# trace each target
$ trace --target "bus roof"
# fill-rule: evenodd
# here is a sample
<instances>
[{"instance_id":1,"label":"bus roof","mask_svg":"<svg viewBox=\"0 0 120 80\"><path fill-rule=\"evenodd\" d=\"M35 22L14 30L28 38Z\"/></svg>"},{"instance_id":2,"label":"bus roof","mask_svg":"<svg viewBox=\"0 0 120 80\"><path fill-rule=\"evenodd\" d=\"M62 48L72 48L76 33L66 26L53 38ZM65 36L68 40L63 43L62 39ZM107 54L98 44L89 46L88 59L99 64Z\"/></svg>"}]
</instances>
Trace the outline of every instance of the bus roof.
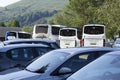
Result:
<instances>
[{"instance_id":1,"label":"bus roof","mask_svg":"<svg viewBox=\"0 0 120 80\"><path fill-rule=\"evenodd\" d=\"M75 27L66 27L59 29L61 30L65 29L63 30L67 29L71 29L74 30L81 31L82 29Z\"/></svg>"},{"instance_id":2,"label":"bus roof","mask_svg":"<svg viewBox=\"0 0 120 80\"><path fill-rule=\"evenodd\" d=\"M33 26L48 26L48 25L56 27L66 27L68 26L61 25L57 25L45 24L36 24Z\"/></svg>"},{"instance_id":3,"label":"bus roof","mask_svg":"<svg viewBox=\"0 0 120 80\"><path fill-rule=\"evenodd\" d=\"M50 26L59 27L66 27L68 26L60 25L52 25Z\"/></svg>"},{"instance_id":4,"label":"bus roof","mask_svg":"<svg viewBox=\"0 0 120 80\"><path fill-rule=\"evenodd\" d=\"M104 26L105 28L105 25L101 24L87 24L83 26Z\"/></svg>"},{"instance_id":5,"label":"bus roof","mask_svg":"<svg viewBox=\"0 0 120 80\"><path fill-rule=\"evenodd\" d=\"M23 31L7 31L6 33L10 32L14 32L23 33L31 34L31 33Z\"/></svg>"}]
</instances>

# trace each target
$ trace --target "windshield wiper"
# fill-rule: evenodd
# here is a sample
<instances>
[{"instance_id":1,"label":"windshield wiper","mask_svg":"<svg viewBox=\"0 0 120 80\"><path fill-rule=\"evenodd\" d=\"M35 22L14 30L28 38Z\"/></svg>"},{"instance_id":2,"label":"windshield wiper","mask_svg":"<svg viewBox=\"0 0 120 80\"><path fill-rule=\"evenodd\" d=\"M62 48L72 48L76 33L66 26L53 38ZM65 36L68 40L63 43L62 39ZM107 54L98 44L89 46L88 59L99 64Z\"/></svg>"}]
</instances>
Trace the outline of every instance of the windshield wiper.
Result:
<instances>
[{"instance_id":1,"label":"windshield wiper","mask_svg":"<svg viewBox=\"0 0 120 80\"><path fill-rule=\"evenodd\" d=\"M25 70L31 72L35 72L30 70L28 70L30 69L25 68Z\"/></svg>"},{"instance_id":2,"label":"windshield wiper","mask_svg":"<svg viewBox=\"0 0 120 80\"><path fill-rule=\"evenodd\" d=\"M48 63L47 65L40 68L40 69L34 72L39 73L45 73L45 71L46 71L48 66L50 65Z\"/></svg>"}]
</instances>

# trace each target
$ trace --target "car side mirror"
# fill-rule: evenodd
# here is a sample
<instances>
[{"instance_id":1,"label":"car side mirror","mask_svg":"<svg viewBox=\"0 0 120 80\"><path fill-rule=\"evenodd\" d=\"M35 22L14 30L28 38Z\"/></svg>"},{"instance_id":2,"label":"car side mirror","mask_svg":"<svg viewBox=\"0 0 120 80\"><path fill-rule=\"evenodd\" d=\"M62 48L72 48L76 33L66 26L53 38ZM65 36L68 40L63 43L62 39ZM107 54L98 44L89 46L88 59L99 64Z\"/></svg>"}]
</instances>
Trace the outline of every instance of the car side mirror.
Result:
<instances>
[{"instance_id":1,"label":"car side mirror","mask_svg":"<svg viewBox=\"0 0 120 80\"><path fill-rule=\"evenodd\" d=\"M72 70L70 68L66 67L62 67L59 71L59 74L67 74L72 73Z\"/></svg>"}]
</instances>

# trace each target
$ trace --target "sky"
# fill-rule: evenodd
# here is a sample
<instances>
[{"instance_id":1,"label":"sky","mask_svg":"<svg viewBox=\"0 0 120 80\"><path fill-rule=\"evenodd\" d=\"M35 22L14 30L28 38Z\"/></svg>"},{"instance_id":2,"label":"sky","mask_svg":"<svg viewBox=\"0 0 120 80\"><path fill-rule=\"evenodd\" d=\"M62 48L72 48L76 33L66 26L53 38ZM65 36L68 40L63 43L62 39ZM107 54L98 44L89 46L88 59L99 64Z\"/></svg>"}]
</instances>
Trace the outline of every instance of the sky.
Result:
<instances>
[{"instance_id":1,"label":"sky","mask_svg":"<svg viewBox=\"0 0 120 80\"><path fill-rule=\"evenodd\" d=\"M5 7L16 2L21 1L19 0L0 0L0 7Z\"/></svg>"}]
</instances>

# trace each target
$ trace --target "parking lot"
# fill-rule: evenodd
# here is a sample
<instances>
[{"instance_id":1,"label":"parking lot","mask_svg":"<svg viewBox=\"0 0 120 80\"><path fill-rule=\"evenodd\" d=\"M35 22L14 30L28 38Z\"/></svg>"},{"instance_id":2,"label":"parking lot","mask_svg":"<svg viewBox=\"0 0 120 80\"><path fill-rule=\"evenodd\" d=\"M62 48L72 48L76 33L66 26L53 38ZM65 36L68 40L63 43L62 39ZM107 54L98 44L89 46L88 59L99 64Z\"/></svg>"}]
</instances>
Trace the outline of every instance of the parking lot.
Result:
<instances>
[{"instance_id":1,"label":"parking lot","mask_svg":"<svg viewBox=\"0 0 120 80\"><path fill-rule=\"evenodd\" d=\"M0 0L0 80L120 80L120 30L119 26L120 14L120 0Z\"/></svg>"}]
</instances>

